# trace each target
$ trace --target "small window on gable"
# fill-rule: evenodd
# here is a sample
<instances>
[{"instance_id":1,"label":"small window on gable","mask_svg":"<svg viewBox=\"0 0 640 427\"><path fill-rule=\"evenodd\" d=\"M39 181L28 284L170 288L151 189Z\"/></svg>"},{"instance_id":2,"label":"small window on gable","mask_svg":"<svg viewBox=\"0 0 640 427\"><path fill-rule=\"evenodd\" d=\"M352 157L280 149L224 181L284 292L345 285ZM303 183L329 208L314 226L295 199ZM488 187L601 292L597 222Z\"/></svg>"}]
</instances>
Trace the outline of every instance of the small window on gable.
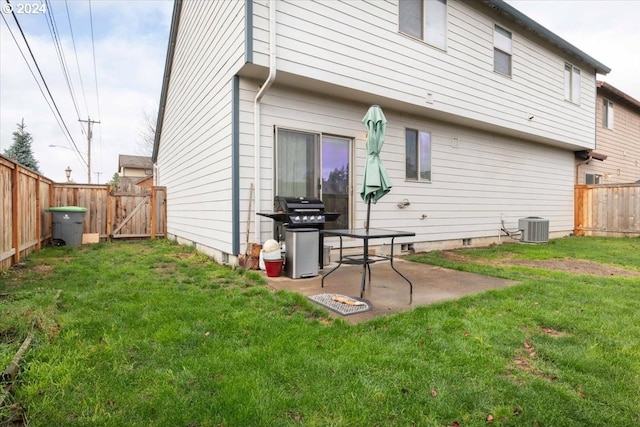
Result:
<instances>
[{"instance_id":1,"label":"small window on gable","mask_svg":"<svg viewBox=\"0 0 640 427\"><path fill-rule=\"evenodd\" d=\"M431 133L411 129L407 129L405 139L406 156L405 175L407 180L422 181L431 182Z\"/></svg>"},{"instance_id":2,"label":"small window on gable","mask_svg":"<svg viewBox=\"0 0 640 427\"><path fill-rule=\"evenodd\" d=\"M589 185L600 184L602 183L603 176L599 174L586 173L585 176L585 184Z\"/></svg>"},{"instance_id":3,"label":"small window on gable","mask_svg":"<svg viewBox=\"0 0 640 427\"><path fill-rule=\"evenodd\" d=\"M512 73L512 33L497 25L494 25L494 71L510 76Z\"/></svg>"},{"instance_id":4,"label":"small window on gable","mask_svg":"<svg viewBox=\"0 0 640 427\"><path fill-rule=\"evenodd\" d=\"M565 99L574 103L578 104L580 99L581 74L580 70L572 65L567 63L565 66L565 80L564 84L565 94Z\"/></svg>"},{"instance_id":5,"label":"small window on gable","mask_svg":"<svg viewBox=\"0 0 640 427\"><path fill-rule=\"evenodd\" d=\"M603 106L603 126L608 129L613 129L614 121L614 105L611 101L604 99Z\"/></svg>"},{"instance_id":6,"label":"small window on gable","mask_svg":"<svg viewBox=\"0 0 640 427\"><path fill-rule=\"evenodd\" d=\"M425 41L426 43L442 49L446 49L447 29L447 4L446 0L399 0L399 31Z\"/></svg>"}]
</instances>

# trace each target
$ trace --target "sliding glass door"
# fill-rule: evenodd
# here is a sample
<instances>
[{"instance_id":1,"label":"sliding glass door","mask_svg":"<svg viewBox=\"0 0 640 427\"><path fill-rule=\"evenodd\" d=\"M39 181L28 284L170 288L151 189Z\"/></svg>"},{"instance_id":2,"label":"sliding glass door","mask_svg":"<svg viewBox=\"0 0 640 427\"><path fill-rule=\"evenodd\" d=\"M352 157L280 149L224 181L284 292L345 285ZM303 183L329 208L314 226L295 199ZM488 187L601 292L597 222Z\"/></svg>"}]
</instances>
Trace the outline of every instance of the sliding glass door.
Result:
<instances>
[{"instance_id":1,"label":"sliding glass door","mask_svg":"<svg viewBox=\"0 0 640 427\"><path fill-rule=\"evenodd\" d=\"M351 140L337 137L322 136L322 199L325 205L325 210L329 212L337 212L341 214L336 221L326 224L324 228L331 229L339 229L350 228L349 213L350 215L350 170L349 157Z\"/></svg>"},{"instance_id":2,"label":"sliding glass door","mask_svg":"<svg viewBox=\"0 0 640 427\"><path fill-rule=\"evenodd\" d=\"M325 228L329 229L342 228L350 228L350 190L351 186L350 167L351 139L305 132L282 129L278 129L276 144L276 167L275 174L276 184L275 193L280 196L296 196L317 197L323 200L326 211L341 213L337 221L325 223Z\"/></svg>"}]
</instances>

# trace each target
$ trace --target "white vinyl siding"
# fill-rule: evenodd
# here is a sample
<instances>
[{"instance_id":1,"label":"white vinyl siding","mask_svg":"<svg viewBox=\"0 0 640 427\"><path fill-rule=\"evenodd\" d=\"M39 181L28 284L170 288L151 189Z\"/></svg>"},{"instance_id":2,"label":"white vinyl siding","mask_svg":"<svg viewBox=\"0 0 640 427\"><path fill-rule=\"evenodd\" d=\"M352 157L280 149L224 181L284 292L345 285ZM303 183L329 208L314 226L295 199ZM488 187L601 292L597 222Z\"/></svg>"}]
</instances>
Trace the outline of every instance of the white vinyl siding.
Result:
<instances>
[{"instance_id":1,"label":"white vinyl siding","mask_svg":"<svg viewBox=\"0 0 640 427\"><path fill-rule=\"evenodd\" d=\"M421 44L398 31L398 2L337 2L319 2L307 0L282 0L276 2L278 10L278 73L297 76L286 83L300 87L319 88L327 94L356 99L371 97L386 98L402 104L404 109L462 123L475 123L498 132L509 132L572 149L594 149L595 119L595 73L584 73L577 83L582 97L578 106L563 102L563 68L568 59L561 51L541 42L532 34L513 26L509 26L512 36L512 78L506 80L493 71L493 39L494 25L505 25L501 17L482 2L447 2L447 52ZM268 32L261 31L254 34L262 41L254 43L257 65L268 67ZM534 121L527 120L530 115L536 116Z\"/></svg>"},{"instance_id":2,"label":"white vinyl siding","mask_svg":"<svg viewBox=\"0 0 640 427\"><path fill-rule=\"evenodd\" d=\"M420 15L420 38L398 30L400 22L398 1L343 1L281 0L272 2L218 1L183 1L158 157L159 184L168 186L168 233L230 255L239 219L253 224L257 213L273 210L275 166L274 129L281 128L322 135L338 135L352 141L350 221L355 226L362 226L367 206L357 195L362 185L366 131L361 121L371 103L380 103L388 120L385 144L380 155L394 188L372 208L372 226L416 231L415 243L498 236L502 218L507 228L515 227L519 218L536 215L550 220L551 233L568 233L573 230L573 188L576 175L574 150L595 148L596 114L602 114L596 99L595 71L578 61L569 71L569 103L564 100L565 81L564 65L577 60L501 15L482 1L453 1L428 4L444 6L444 38L447 50L430 47L425 8ZM406 129L421 130L428 135L431 148L428 169L434 179L429 184L406 178ZM269 72L269 6L277 7L277 77L262 99L259 134L254 138L254 98ZM234 75L239 79L239 212L233 212L232 169ZM495 25L509 29L510 79L494 71ZM273 237L273 221L259 216L261 235L241 229L241 242L247 237L259 243ZM253 22L252 40L245 46L245 22ZM620 107L616 107L616 133L625 123ZM258 202L252 205L251 184L260 189ZM252 4L253 16L245 21L245 5ZM397 204L406 199L411 205L401 210ZM245 57L245 47L254 49ZM256 168L259 182L253 182ZM256 159L255 140L259 145Z\"/></svg>"},{"instance_id":3,"label":"white vinyl siding","mask_svg":"<svg viewBox=\"0 0 640 427\"><path fill-rule=\"evenodd\" d=\"M495 236L502 214L508 227L516 227L518 218L529 216L540 216L550 220L550 227L553 232L573 231L573 216L574 154L570 151L424 118L414 117L388 109L383 110L388 121L385 142L380 156L393 184L393 189L372 208L372 223L375 227L416 231L415 242ZM370 104L361 104L301 91L272 88L262 101L265 165L273 165L273 127L298 130L302 132L338 134L354 138L353 168L354 180L352 188L356 194L362 186L364 163L366 156L366 130L361 122ZM438 176L429 185L405 179L406 168L405 147L407 129L428 130L432 140L432 171ZM366 215L366 204L357 195L353 201L355 214L354 224L362 224ZM264 218L262 239L270 238L272 231L272 221ZM273 193L263 189L263 207L273 205ZM410 209L398 209L398 202L406 198L411 204ZM242 95L249 100L255 94L251 91ZM266 169L264 174L272 177L272 169ZM253 147L247 146L244 151L247 155ZM344 245L357 245L359 242L349 242ZM427 219L421 219L422 214L427 215Z\"/></svg>"},{"instance_id":4,"label":"white vinyl siding","mask_svg":"<svg viewBox=\"0 0 640 427\"><path fill-rule=\"evenodd\" d=\"M171 196L167 200L167 231L171 235L230 253L232 238L231 186L232 82L234 71L243 64L244 51L243 12L245 2L183 2L181 20L177 40L158 155L159 185L166 186Z\"/></svg>"}]
</instances>

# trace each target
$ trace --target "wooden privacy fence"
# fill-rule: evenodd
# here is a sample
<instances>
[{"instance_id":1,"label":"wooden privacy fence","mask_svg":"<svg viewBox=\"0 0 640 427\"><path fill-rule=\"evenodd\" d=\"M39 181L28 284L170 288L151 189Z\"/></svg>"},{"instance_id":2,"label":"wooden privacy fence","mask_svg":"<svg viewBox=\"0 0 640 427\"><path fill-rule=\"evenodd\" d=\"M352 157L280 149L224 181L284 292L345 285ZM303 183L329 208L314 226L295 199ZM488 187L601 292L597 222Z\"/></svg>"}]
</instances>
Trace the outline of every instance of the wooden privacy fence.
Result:
<instances>
[{"instance_id":1,"label":"wooden privacy fence","mask_svg":"<svg viewBox=\"0 0 640 427\"><path fill-rule=\"evenodd\" d=\"M44 214L46 208L50 206L50 198L52 190L52 181L0 155L0 270L7 268L41 247L42 243L51 237L52 226L50 218Z\"/></svg>"},{"instance_id":2,"label":"wooden privacy fence","mask_svg":"<svg viewBox=\"0 0 640 427\"><path fill-rule=\"evenodd\" d=\"M133 185L128 185L118 188L112 188L106 185L56 183L0 155L0 270L6 269L50 241L52 237L52 215L45 210L50 207L61 206L80 206L88 209L83 219L83 234L92 235L102 240L109 240L113 238L153 238L166 236L166 189L162 187L145 188Z\"/></svg>"},{"instance_id":3,"label":"wooden privacy fence","mask_svg":"<svg viewBox=\"0 0 640 427\"><path fill-rule=\"evenodd\" d=\"M610 236L614 237L627 236L631 237L640 236L640 184L602 184L598 185L575 185L574 233L579 236Z\"/></svg>"},{"instance_id":4,"label":"wooden privacy fence","mask_svg":"<svg viewBox=\"0 0 640 427\"><path fill-rule=\"evenodd\" d=\"M155 187L147 188L131 185L121 188L114 188L104 185L76 184L54 184L52 206L81 206L87 208L83 223L83 234L96 235L102 240L116 238L145 238L166 237L166 189L162 187Z\"/></svg>"}]
</instances>

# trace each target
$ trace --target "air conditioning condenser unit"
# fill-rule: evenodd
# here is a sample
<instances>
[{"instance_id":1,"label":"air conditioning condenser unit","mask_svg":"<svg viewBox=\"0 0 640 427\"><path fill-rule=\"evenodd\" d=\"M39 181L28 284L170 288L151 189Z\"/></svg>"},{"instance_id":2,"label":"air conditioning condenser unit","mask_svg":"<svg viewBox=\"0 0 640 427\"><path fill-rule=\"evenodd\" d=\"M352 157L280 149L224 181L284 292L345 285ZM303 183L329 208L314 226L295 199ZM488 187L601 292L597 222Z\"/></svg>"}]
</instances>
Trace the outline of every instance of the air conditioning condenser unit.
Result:
<instances>
[{"instance_id":1,"label":"air conditioning condenser unit","mask_svg":"<svg viewBox=\"0 0 640 427\"><path fill-rule=\"evenodd\" d=\"M521 238L521 242L534 243L544 243L549 241L549 220L538 217L527 217L519 219L518 224L518 228L522 231Z\"/></svg>"}]
</instances>

